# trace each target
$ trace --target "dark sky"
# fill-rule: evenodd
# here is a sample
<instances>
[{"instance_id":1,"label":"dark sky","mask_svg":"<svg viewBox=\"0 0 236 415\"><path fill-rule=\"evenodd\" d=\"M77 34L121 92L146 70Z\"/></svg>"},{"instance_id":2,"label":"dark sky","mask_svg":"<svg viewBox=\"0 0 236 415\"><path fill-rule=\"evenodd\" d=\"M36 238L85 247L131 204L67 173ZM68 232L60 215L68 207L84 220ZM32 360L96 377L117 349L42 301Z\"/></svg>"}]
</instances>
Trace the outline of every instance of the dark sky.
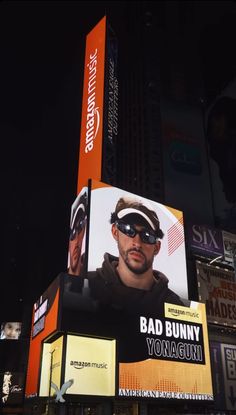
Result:
<instances>
[{"instance_id":1,"label":"dark sky","mask_svg":"<svg viewBox=\"0 0 236 415\"><path fill-rule=\"evenodd\" d=\"M66 268L68 230L70 207L76 195L82 89L85 36L105 13L107 2L34 1L22 2L5 1L0 3L0 96L1 178L1 220L2 238L1 303L0 310L3 318L13 318L22 307L19 299L28 302L36 298L58 274Z\"/></svg>"}]
</instances>

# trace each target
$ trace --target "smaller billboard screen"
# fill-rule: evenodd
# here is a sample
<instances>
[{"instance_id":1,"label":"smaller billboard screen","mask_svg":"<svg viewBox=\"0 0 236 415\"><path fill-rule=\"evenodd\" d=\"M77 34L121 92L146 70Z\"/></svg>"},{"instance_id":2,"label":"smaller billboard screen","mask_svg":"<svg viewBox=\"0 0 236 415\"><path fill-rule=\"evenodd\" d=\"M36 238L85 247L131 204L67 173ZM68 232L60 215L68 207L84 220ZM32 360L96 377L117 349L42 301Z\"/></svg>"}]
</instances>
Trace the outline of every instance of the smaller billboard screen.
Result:
<instances>
[{"instance_id":1,"label":"smaller billboard screen","mask_svg":"<svg viewBox=\"0 0 236 415\"><path fill-rule=\"evenodd\" d=\"M25 376L24 373L19 373L7 371L2 374L1 381L2 386L1 389L1 401L3 406L12 405L22 404L23 400L23 392Z\"/></svg>"},{"instance_id":2,"label":"smaller billboard screen","mask_svg":"<svg viewBox=\"0 0 236 415\"><path fill-rule=\"evenodd\" d=\"M69 236L68 259L68 264L67 266L68 270L68 274L78 276L81 274L83 267L84 263L85 249L86 231L87 227L88 203L88 188L84 187L80 192L73 203L71 208L70 227Z\"/></svg>"},{"instance_id":3,"label":"smaller billboard screen","mask_svg":"<svg viewBox=\"0 0 236 415\"><path fill-rule=\"evenodd\" d=\"M74 382L67 391L68 394L90 395L101 396L115 396L115 382L116 344L115 340L103 339L68 335L67 338L66 357L65 368L65 382L70 379Z\"/></svg>"},{"instance_id":4,"label":"smaller billboard screen","mask_svg":"<svg viewBox=\"0 0 236 415\"><path fill-rule=\"evenodd\" d=\"M56 390L60 390L61 384L61 376L62 360L63 340L63 336L58 338L58 339L51 343L43 343L43 349L41 367L40 383L39 392L39 396L51 396Z\"/></svg>"},{"instance_id":5,"label":"smaller billboard screen","mask_svg":"<svg viewBox=\"0 0 236 415\"><path fill-rule=\"evenodd\" d=\"M229 233L229 232L224 231L222 232L223 236L224 250L224 254L225 260L231 263L234 263L236 255L236 234Z\"/></svg>"},{"instance_id":6,"label":"smaller billboard screen","mask_svg":"<svg viewBox=\"0 0 236 415\"><path fill-rule=\"evenodd\" d=\"M213 383L214 389L214 398L215 400L214 405L216 410L223 410L236 411L236 344L228 344L217 342L212 341L210 344L211 355L212 365Z\"/></svg>"},{"instance_id":7,"label":"smaller billboard screen","mask_svg":"<svg viewBox=\"0 0 236 415\"><path fill-rule=\"evenodd\" d=\"M104 87L105 66L106 32L107 23L106 22L106 16L104 16L86 37L86 44L84 68L83 98L82 105L81 128L80 139L79 165L77 194L79 193L82 187L86 185L89 177L93 177L98 180L101 180L102 162L103 128Z\"/></svg>"},{"instance_id":8,"label":"smaller billboard screen","mask_svg":"<svg viewBox=\"0 0 236 415\"><path fill-rule=\"evenodd\" d=\"M17 340L20 338L21 334L21 329L22 323L20 322L2 322L1 325L1 330L0 339L3 340Z\"/></svg>"},{"instance_id":9,"label":"smaller billboard screen","mask_svg":"<svg viewBox=\"0 0 236 415\"><path fill-rule=\"evenodd\" d=\"M222 256L223 258L224 253L222 231L217 229L212 228L208 226L194 224L188 227L188 238L189 244L192 250L198 254L213 257L217 257Z\"/></svg>"},{"instance_id":10,"label":"smaller billboard screen","mask_svg":"<svg viewBox=\"0 0 236 415\"><path fill-rule=\"evenodd\" d=\"M199 300L206 304L206 309L208 322L218 324L236 327L236 285L234 272L229 270L196 261L197 276L198 284Z\"/></svg>"},{"instance_id":11,"label":"smaller billboard screen","mask_svg":"<svg viewBox=\"0 0 236 415\"><path fill-rule=\"evenodd\" d=\"M58 322L58 311L59 305L60 283L60 276L58 276L33 306L32 326L30 343L28 365L25 391L26 397L38 396L38 385L40 369L41 343L50 334L57 330Z\"/></svg>"}]
</instances>

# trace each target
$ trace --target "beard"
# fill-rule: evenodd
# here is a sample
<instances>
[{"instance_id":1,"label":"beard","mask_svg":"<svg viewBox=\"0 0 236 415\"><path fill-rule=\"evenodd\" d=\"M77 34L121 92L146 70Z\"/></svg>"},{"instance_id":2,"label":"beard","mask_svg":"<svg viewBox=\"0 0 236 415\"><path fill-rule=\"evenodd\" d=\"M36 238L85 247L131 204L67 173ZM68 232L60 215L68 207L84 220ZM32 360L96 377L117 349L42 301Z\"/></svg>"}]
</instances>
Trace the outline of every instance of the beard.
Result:
<instances>
[{"instance_id":1,"label":"beard","mask_svg":"<svg viewBox=\"0 0 236 415\"><path fill-rule=\"evenodd\" d=\"M147 271L152 267L154 256L149 260L147 259L145 255L141 250L134 247L126 251L123 251L120 246L118 246L119 250L119 252L125 263L128 269L132 272L137 275L141 275ZM137 263L134 259L130 258L129 259L129 254L133 252L137 252L140 256L141 255L143 259L142 263L137 261Z\"/></svg>"}]
</instances>

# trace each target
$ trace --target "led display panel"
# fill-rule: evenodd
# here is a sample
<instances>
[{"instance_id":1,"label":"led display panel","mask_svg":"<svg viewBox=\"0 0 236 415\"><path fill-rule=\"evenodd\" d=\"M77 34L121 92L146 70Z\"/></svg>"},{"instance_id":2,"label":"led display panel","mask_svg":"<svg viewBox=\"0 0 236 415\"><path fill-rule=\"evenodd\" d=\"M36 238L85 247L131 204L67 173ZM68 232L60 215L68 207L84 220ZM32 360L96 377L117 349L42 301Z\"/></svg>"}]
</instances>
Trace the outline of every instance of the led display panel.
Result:
<instances>
[{"instance_id":1,"label":"led display panel","mask_svg":"<svg viewBox=\"0 0 236 415\"><path fill-rule=\"evenodd\" d=\"M68 335L67 340L65 367L65 383L70 379L74 381L73 383L66 393L73 394L87 395L104 396L115 396L115 382L116 344L115 340L103 339L78 336Z\"/></svg>"},{"instance_id":2,"label":"led display panel","mask_svg":"<svg viewBox=\"0 0 236 415\"><path fill-rule=\"evenodd\" d=\"M224 325L234 327L236 327L236 285L234 272L229 270L196 261L197 276L198 284L199 300L205 303L206 305L207 318L209 323Z\"/></svg>"},{"instance_id":3,"label":"led display panel","mask_svg":"<svg viewBox=\"0 0 236 415\"><path fill-rule=\"evenodd\" d=\"M105 66L105 52L106 30L106 17L103 17L99 23L93 28L86 38L86 45L84 69L83 97L82 104L81 128L80 141L79 166L78 177L78 194L82 187L87 185L88 177L93 177L99 180L101 179L102 165L101 161L102 157L103 125L104 88Z\"/></svg>"},{"instance_id":4,"label":"led display panel","mask_svg":"<svg viewBox=\"0 0 236 415\"><path fill-rule=\"evenodd\" d=\"M0 339L3 340L17 340L20 338L21 334L21 329L22 323L20 322L2 322L1 325L1 330Z\"/></svg>"},{"instance_id":5,"label":"led display panel","mask_svg":"<svg viewBox=\"0 0 236 415\"><path fill-rule=\"evenodd\" d=\"M169 288L171 289L181 297L188 298L188 291L186 265L185 244L183 222L183 214L181 211L141 197L115 187L111 187L99 182L93 180L92 185L90 211L89 243L88 256L88 272L93 271L102 266L104 259L104 253L108 252L114 260L118 255L118 251L117 242L112 233L112 226L110 222L111 215L115 210L118 201L124 198L135 202L139 201L150 210L153 210L159 221L160 227L164 234L163 238L159 240L160 248L158 252L155 252L153 264L153 269L157 270L164 275L169 281Z\"/></svg>"},{"instance_id":6,"label":"led display panel","mask_svg":"<svg viewBox=\"0 0 236 415\"><path fill-rule=\"evenodd\" d=\"M202 225L192 224L194 225L189 225L188 230L188 242L190 246L192 251L197 254L202 255L209 256L214 258L219 257L223 257L224 253L223 243L222 232L221 230L212 228L208 226Z\"/></svg>"},{"instance_id":7,"label":"led display panel","mask_svg":"<svg viewBox=\"0 0 236 415\"><path fill-rule=\"evenodd\" d=\"M85 277L73 278L65 283L64 297L65 312L62 321L67 330L82 332L90 336L99 336L114 338L117 343L118 381L116 396L129 398L157 398L213 401L211 373L205 305L187 300L187 283L183 221L182 212L119 189L92 180L91 184L90 203L90 216L88 236L88 271ZM80 362L88 362L88 359L73 358L67 366L67 378L74 378L68 368L75 370L80 367ZM149 287L141 288L139 282L151 276L152 280ZM126 278L130 275L130 270L135 278L136 286ZM70 388L71 393L75 385Z\"/></svg>"},{"instance_id":8,"label":"led display panel","mask_svg":"<svg viewBox=\"0 0 236 415\"><path fill-rule=\"evenodd\" d=\"M236 345L217 342L210 342L210 346L212 362L212 367L214 391L214 396L215 400L214 405L217 410L223 410L236 411Z\"/></svg>"},{"instance_id":9,"label":"led display panel","mask_svg":"<svg viewBox=\"0 0 236 415\"><path fill-rule=\"evenodd\" d=\"M23 403L23 394L25 377L24 373L13 372L9 371L4 371L6 372L2 373L0 378L1 380L1 402L2 406L15 405L19 405Z\"/></svg>"},{"instance_id":10,"label":"led display panel","mask_svg":"<svg viewBox=\"0 0 236 415\"><path fill-rule=\"evenodd\" d=\"M191 301L190 307L185 307L165 303L165 314L164 318L144 316L137 316L133 323L135 329L127 335L126 342L130 350L129 362L127 357L127 353L120 357L119 370L119 389L118 393L119 397L154 398L189 400L213 401L213 397L211 373L205 305Z\"/></svg>"},{"instance_id":11,"label":"led display panel","mask_svg":"<svg viewBox=\"0 0 236 415\"><path fill-rule=\"evenodd\" d=\"M223 236L224 250L224 254L225 260L234 264L235 263L236 251L236 234L229 233L229 232L224 231L222 232Z\"/></svg>"},{"instance_id":12,"label":"led display panel","mask_svg":"<svg viewBox=\"0 0 236 415\"><path fill-rule=\"evenodd\" d=\"M31 334L28 363L25 393L26 397L33 397L38 395L39 380L40 368L41 348L43 340L50 334L56 331L58 326L58 313L59 305L60 283L60 279L58 276L34 305L33 309Z\"/></svg>"},{"instance_id":13,"label":"led display panel","mask_svg":"<svg viewBox=\"0 0 236 415\"><path fill-rule=\"evenodd\" d=\"M54 394L57 387L60 391L61 383L62 357L63 347L63 336L58 338L58 339L51 343L43 343L43 349L41 365L41 372L40 381L39 396L50 396Z\"/></svg>"},{"instance_id":14,"label":"led display panel","mask_svg":"<svg viewBox=\"0 0 236 415\"><path fill-rule=\"evenodd\" d=\"M72 205L71 209L70 226L69 235L68 258L67 272L71 275L78 276L83 271L85 254L85 249L86 233L88 217L88 187L83 187Z\"/></svg>"}]
</instances>

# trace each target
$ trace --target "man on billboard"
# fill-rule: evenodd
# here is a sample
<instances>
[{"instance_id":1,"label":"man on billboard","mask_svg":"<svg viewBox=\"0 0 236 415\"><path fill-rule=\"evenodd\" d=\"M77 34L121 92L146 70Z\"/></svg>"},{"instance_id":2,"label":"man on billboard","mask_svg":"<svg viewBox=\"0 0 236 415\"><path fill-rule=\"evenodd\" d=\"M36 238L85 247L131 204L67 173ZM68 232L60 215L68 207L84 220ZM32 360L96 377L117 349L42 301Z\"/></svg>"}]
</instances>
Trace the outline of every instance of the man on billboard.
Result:
<instances>
[{"instance_id":1,"label":"man on billboard","mask_svg":"<svg viewBox=\"0 0 236 415\"><path fill-rule=\"evenodd\" d=\"M114 309L119 309L130 312L146 312L164 315L164 302L181 305L184 305L179 296L168 288L168 279L164 274L157 270L153 270L153 262L155 257L159 252L161 248L161 240L164 235L160 227L160 223L157 214L151 205L146 202L145 204L136 198L128 197L123 197L118 200L115 210L111 215L111 229L112 235L116 242L119 254L119 258L105 252L102 267L88 273L89 284L92 298L98 301L101 306L111 305Z\"/></svg>"},{"instance_id":2,"label":"man on billboard","mask_svg":"<svg viewBox=\"0 0 236 415\"><path fill-rule=\"evenodd\" d=\"M82 269L84 256L82 252L82 246L84 238L86 228L87 218L87 205L88 201L87 194L87 188L83 188L72 206L70 228L69 244L68 265L68 274L76 276L80 275Z\"/></svg>"}]
</instances>

